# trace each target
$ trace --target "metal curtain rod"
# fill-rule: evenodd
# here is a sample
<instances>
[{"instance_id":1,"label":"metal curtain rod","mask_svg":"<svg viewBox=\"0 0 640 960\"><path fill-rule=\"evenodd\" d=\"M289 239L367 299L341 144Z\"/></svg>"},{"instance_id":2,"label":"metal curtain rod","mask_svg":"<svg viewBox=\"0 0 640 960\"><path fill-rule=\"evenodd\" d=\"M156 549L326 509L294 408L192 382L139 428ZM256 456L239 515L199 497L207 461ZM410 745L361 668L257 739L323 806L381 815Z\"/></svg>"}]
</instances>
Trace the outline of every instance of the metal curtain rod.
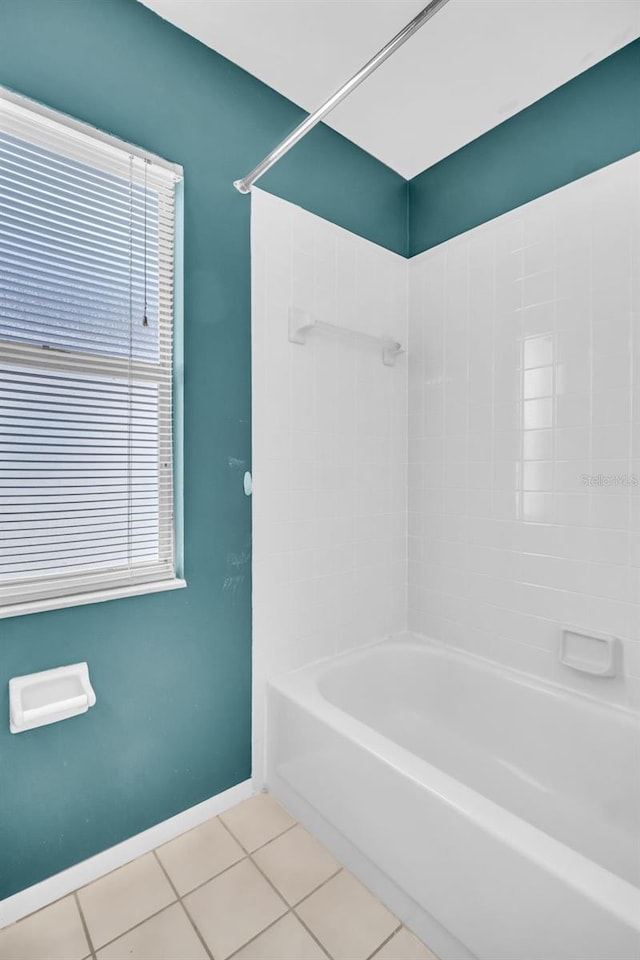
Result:
<instances>
[{"instance_id":1,"label":"metal curtain rod","mask_svg":"<svg viewBox=\"0 0 640 960\"><path fill-rule=\"evenodd\" d=\"M234 185L239 192L245 194L249 193L253 184L265 173L301 139L385 61L448 2L448 0L433 0L355 74L313 113L308 116L244 178L234 181Z\"/></svg>"}]
</instances>

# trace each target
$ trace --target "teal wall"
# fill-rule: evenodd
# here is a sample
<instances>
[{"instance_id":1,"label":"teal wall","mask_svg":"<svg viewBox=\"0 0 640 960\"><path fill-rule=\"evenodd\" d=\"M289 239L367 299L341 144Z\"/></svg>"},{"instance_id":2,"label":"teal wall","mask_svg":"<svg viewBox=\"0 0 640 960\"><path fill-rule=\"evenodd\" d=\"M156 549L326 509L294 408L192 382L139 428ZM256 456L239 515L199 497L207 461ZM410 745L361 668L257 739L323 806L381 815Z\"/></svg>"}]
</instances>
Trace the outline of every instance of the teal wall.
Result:
<instances>
[{"instance_id":1,"label":"teal wall","mask_svg":"<svg viewBox=\"0 0 640 960\"><path fill-rule=\"evenodd\" d=\"M640 40L636 40L411 180L409 186L409 257L414 255L622 158L640 150Z\"/></svg>"},{"instance_id":2,"label":"teal wall","mask_svg":"<svg viewBox=\"0 0 640 960\"><path fill-rule=\"evenodd\" d=\"M300 110L246 73L131 0L0 0L0 83L184 165L185 448L184 527L186 589L0 621L0 899L38 881L239 782L250 776L250 503L242 493L242 469L228 463L250 464L250 201L231 187L303 116ZM340 136L321 125L262 182L261 186L394 251L406 253L406 181ZM98 703L87 715L16 736L9 734L7 681L10 677L87 659ZM233 590L224 588L228 577L239 577Z\"/></svg>"}]
</instances>

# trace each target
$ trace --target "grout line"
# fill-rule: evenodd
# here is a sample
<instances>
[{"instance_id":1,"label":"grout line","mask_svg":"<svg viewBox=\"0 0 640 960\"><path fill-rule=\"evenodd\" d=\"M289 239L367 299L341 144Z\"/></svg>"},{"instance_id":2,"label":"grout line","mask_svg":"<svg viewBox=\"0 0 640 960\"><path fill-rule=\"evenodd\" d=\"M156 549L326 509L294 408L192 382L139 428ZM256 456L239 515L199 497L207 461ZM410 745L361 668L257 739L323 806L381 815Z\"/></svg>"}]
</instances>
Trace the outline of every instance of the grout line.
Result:
<instances>
[{"instance_id":1,"label":"grout line","mask_svg":"<svg viewBox=\"0 0 640 960\"><path fill-rule=\"evenodd\" d=\"M303 919L298 915L297 910L301 904L305 902L319 890L327 884L339 874L344 871L348 872L342 864L338 869L292 907L292 911L297 918L326 953L330 956L327 949L308 926ZM379 950L402 928L403 924L398 919L398 925L386 939L380 944L376 948L373 954L369 955L368 960L372 960L375 953ZM366 888L381 906L385 906L375 894L367 887ZM395 919L397 919L392 913Z\"/></svg>"},{"instance_id":2,"label":"grout line","mask_svg":"<svg viewBox=\"0 0 640 960\"><path fill-rule=\"evenodd\" d=\"M295 907L290 906L280 892L261 868L259 864L254 861L252 854L247 853L247 857L283 902L287 908L287 913L291 912L327 956L331 960L330 955L325 947L296 911L296 907L323 886L343 869L342 866L312 891L296 903ZM272 842L299 825L298 820L276 837L255 849L252 853L256 853ZM232 837L234 837L243 849L245 849L229 828L221 821ZM277 919L282 919L282 916L286 916L286 912L285 914Z\"/></svg>"},{"instance_id":3,"label":"grout line","mask_svg":"<svg viewBox=\"0 0 640 960\"><path fill-rule=\"evenodd\" d=\"M13 927L51 907L77 892L77 890L73 890L63 894L50 902L44 904L36 909L25 915L20 917L12 922L0 927L0 932Z\"/></svg>"},{"instance_id":4,"label":"grout line","mask_svg":"<svg viewBox=\"0 0 640 960\"><path fill-rule=\"evenodd\" d=\"M187 891L182 895L177 898L181 900L186 898L206 885L229 871L234 867L237 866L248 858L245 856L233 862L233 863L221 870Z\"/></svg>"},{"instance_id":5,"label":"grout line","mask_svg":"<svg viewBox=\"0 0 640 960\"><path fill-rule=\"evenodd\" d=\"M292 908L274 884L257 863L249 856L247 859L256 869L262 876L284 904L288 911Z\"/></svg>"},{"instance_id":6,"label":"grout line","mask_svg":"<svg viewBox=\"0 0 640 960\"><path fill-rule=\"evenodd\" d=\"M171 886L175 890L177 899L182 899L188 896L192 893L200 889L212 880L217 878L239 864L250 855L246 849L240 842L226 825L219 815L217 815L202 823L207 823L213 820L218 820L226 831L241 849L243 856L239 858L222 869L208 877L200 883L186 891L184 894L180 895L175 887L162 863L157 851L168 844L163 844L159 847L151 851L156 857ZM203 825L201 824L173 839L178 839ZM283 833L287 832L293 827L288 827ZM266 843L261 846L266 846Z\"/></svg>"},{"instance_id":7,"label":"grout line","mask_svg":"<svg viewBox=\"0 0 640 960\"><path fill-rule=\"evenodd\" d=\"M175 895L176 899L181 899L180 895L171 878L158 855L156 847L151 852L156 861L169 884Z\"/></svg>"},{"instance_id":8,"label":"grout line","mask_svg":"<svg viewBox=\"0 0 640 960\"><path fill-rule=\"evenodd\" d=\"M317 886L298 901L291 908L295 910L315 893L327 884L330 880L334 879L337 875L345 869L342 864L334 872Z\"/></svg>"},{"instance_id":9,"label":"grout line","mask_svg":"<svg viewBox=\"0 0 640 960\"><path fill-rule=\"evenodd\" d=\"M329 959L329 960L333 960L328 950L313 931L297 913L293 909L292 912L298 921Z\"/></svg>"},{"instance_id":10,"label":"grout line","mask_svg":"<svg viewBox=\"0 0 640 960\"><path fill-rule=\"evenodd\" d=\"M72 892L71 896L73 897L80 916L82 926L90 948L90 955L92 960L96 960L96 953L86 920L79 900L77 890Z\"/></svg>"},{"instance_id":11,"label":"grout line","mask_svg":"<svg viewBox=\"0 0 640 960\"><path fill-rule=\"evenodd\" d=\"M403 924L400 922L399 924L385 940L377 946L373 953L368 956L367 960L375 960L376 956L383 947L390 942L403 927Z\"/></svg>"},{"instance_id":12,"label":"grout line","mask_svg":"<svg viewBox=\"0 0 640 960\"><path fill-rule=\"evenodd\" d=\"M309 897L318 890L339 873L344 868L342 866L293 906L290 906L280 892L261 868L260 865L253 860L253 855L295 827L300 825L297 820L293 824L277 836L268 841L250 853L246 853L248 858L284 903L287 907L287 913L292 913L326 955L331 960L329 952L314 933L297 913L296 908ZM234 837L243 849L245 849L229 828L221 821L232 837Z\"/></svg>"},{"instance_id":13,"label":"grout line","mask_svg":"<svg viewBox=\"0 0 640 960\"><path fill-rule=\"evenodd\" d=\"M210 951L202 935L182 900L182 899L169 874L157 853L157 847L152 852L167 880L176 895L178 902L185 913L189 922L193 928L205 951L210 960L214 960L213 956Z\"/></svg>"},{"instance_id":14,"label":"grout line","mask_svg":"<svg viewBox=\"0 0 640 960\"><path fill-rule=\"evenodd\" d=\"M278 916L274 921L264 928L250 940L241 945L238 950L242 949L249 943L250 943L285 916L292 910L285 899L255 861L253 860L251 855L235 836L227 825L221 819L221 822L231 837L237 841L246 854L245 859L249 861L262 876L280 899L286 908L285 912ZM281 836L295 827L298 823L296 822L277 836ZM255 853L272 841L268 841L260 847L256 848ZM272 840L279 838L275 837Z\"/></svg>"},{"instance_id":15,"label":"grout line","mask_svg":"<svg viewBox=\"0 0 640 960\"><path fill-rule=\"evenodd\" d=\"M249 857L256 853L264 847L276 840L299 825L297 821L284 829L279 833L275 835L253 850L249 851L222 818L220 815L217 818L231 836L245 853Z\"/></svg>"},{"instance_id":16,"label":"grout line","mask_svg":"<svg viewBox=\"0 0 640 960\"><path fill-rule=\"evenodd\" d=\"M215 960L203 936L194 920L190 914L182 900L178 900L179 904L185 914L195 933L202 945L206 953L210 960Z\"/></svg>"},{"instance_id":17,"label":"grout line","mask_svg":"<svg viewBox=\"0 0 640 960\"><path fill-rule=\"evenodd\" d=\"M261 868L260 865L253 860L253 855L300 824L297 821L277 836L268 841L250 853L247 850L247 857L260 873L288 908L286 912L291 912L326 955L331 960L331 956L328 950L314 932L297 912L298 908L319 890L327 884L346 868L341 864L331 875L292 906L290 906L280 892ZM233 838L237 840L242 849L246 849L241 843L228 826L221 820L225 828ZM399 921L398 927L396 927L388 939L389 939L403 926ZM386 940L376 948L376 952L388 941ZM268 928L266 926L262 932L275 924L270 924ZM277 919L281 919L286 913ZM261 935L257 933L256 937ZM379 898L375 898L379 902Z\"/></svg>"},{"instance_id":18,"label":"grout line","mask_svg":"<svg viewBox=\"0 0 640 960\"><path fill-rule=\"evenodd\" d=\"M176 891L176 897L181 900L187 897L192 893L200 889L213 880L221 876L246 859L251 858L251 854L247 850L222 820L218 815L210 819L219 819L221 824L227 832L238 845L242 851L243 856L216 873L207 878L181 895ZM291 830L298 825L296 822L284 830L279 834L255 849L254 853L261 849ZM170 879L157 853L160 848L156 848L151 852L155 854L173 889L176 889Z\"/></svg>"},{"instance_id":19,"label":"grout line","mask_svg":"<svg viewBox=\"0 0 640 960\"><path fill-rule=\"evenodd\" d=\"M291 831L300 824L297 821L287 827L278 834L251 851L247 851L247 856L252 856L265 847L279 839L287 833ZM241 842L232 834L239 844Z\"/></svg>"},{"instance_id":20,"label":"grout line","mask_svg":"<svg viewBox=\"0 0 640 960\"><path fill-rule=\"evenodd\" d=\"M292 907L292 911L296 917L322 949L330 956L327 949L318 938L306 923L303 918L298 915L297 908L307 900L315 893L327 884L340 873L347 869L341 865L340 868L327 878L317 887L299 901ZM372 960L373 955L379 950L402 928L403 924L398 920L398 925L392 932L387 939L377 946L373 954L369 955L368 960ZM385 907L376 895L370 891L380 905Z\"/></svg>"},{"instance_id":21,"label":"grout line","mask_svg":"<svg viewBox=\"0 0 640 960\"><path fill-rule=\"evenodd\" d=\"M331 960L330 955L327 949L314 932L297 912L298 907L315 893L323 887L344 869L341 865L337 870L295 904L289 907L289 912L291 912L323 951ZM251 860L259 871L278 894L284 899L277 889L258 864Z\"/></svg>"},{"instance_id":22,"label":"grout line","mask_svg":"<svg viewBox=\"0 0 640 960\"><path fill-rule=\"evenodd\" d=\"M235 956L260 937L264 933L269 930L293 911L289 910L287 912L278 917L256 934L249 940L244 943L224 960L232 960Z\"/></svg>"},{"instance_id":23,"label":"grout line","mask_svg":"<svg viewBox=\"0 0 640 960\"><path fill-rule=\"evenodd\" d=\"M122 931L116 936L95 948L99 951L114 943L129 933L138 928L148 921L156 917L179 901L173 900L132 926Z\"/></svg>"}]
</instances>

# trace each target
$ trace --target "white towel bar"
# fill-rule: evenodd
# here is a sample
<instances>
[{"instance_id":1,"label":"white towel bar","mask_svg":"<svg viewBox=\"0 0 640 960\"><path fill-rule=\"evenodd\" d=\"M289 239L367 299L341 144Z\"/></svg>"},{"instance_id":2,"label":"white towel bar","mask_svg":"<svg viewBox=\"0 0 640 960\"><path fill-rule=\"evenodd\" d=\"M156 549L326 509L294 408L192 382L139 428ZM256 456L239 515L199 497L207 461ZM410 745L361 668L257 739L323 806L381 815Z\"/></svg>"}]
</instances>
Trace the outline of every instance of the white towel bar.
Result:
<instances>
[{"instance_id":1,"label":"white towel bar","mask_svg":"<svg viewBox=\"0 0 640 960\"><path fill-rule=\"evenodd\" d=\"M291 307L289 311L289 339L291 343L305 344L308 333L313 330L323 331L347 340L373 343L382 349L382 362L388 366L394 366L398 356L404 352L400 343L389 337L381 337L348 328L343 327L324 321L319 320L309 313L298 308Z\"/></svg>"}]
</instances>

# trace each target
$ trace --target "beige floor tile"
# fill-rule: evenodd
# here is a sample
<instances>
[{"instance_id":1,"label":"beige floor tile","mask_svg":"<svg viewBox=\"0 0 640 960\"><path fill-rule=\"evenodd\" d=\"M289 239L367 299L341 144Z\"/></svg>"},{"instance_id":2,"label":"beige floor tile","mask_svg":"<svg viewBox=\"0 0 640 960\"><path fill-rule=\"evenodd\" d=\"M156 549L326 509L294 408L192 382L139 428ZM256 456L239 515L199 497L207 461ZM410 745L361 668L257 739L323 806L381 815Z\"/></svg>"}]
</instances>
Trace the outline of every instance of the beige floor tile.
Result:
<instances>
[{"instance_id":1,"label":"beige floor tile","mask_svg":"<svg viewBox=\"0 0 640 960\"><path fill-rule=\"evenodd\" d=\"M79 890L78 895L90 935L97 949L119 936L175 900L175 894L154 855L149 853Z\"/></svg>"},{"instance_id":2,"label":"beige floor tile","mask_svg":"<svg viewBox=\"0 0 640 960\"><path fill-rule=\"evenodd\" d=\"M416 937L406 928L402 928L375 954L372 960L437 960L434 954Z\"/></svg>"},{"instance_id":3,"label":"beige floor tile","mask_svg":"<svg viewBox=\"0 0 640 960\"><path fill-rule=\"evenodd\" d=\"M276 837L296 822L294 818L279 805L277 801L268 794L260 793L220 815L220 818L244 847L251 852Z\"/></svg>"},{"instance_id":4,"label":"beige floor tile","mask_svg":"<svg viewBox=\"0 0 640 960\"><path fill-rule=\"evenodd\" d=\"M5 960L80 960L88 954L90 950L76 903L73 897L69 896L0 931L0 959Z\"/></svg>"},{"instance_id":5,"label":"beige floor tile","mask_svg":"<svg viewBox=\"0 0 640 960\"><path fill-rule=\"evenodd\" d=\"M365 960L398 927L398 921L373 895L350 874L344 870L324 885L296 908L297 913L335 960Z\"/></svg>"},{"instance_id":6,"label":"beige floor tile","mask_svg":"<svg viewBox=\"0 0 640 960\"><path fill-rule=\"evenodd\" d=\"M185 897L183 902L216 959L223 960L245 944L286 912L286 906L250 860L243 860Z\"/></svg>"},{"instance_id":7,"label":"beige floor tile","mask_svg":"<svg viewBox=\"0 0 640 960\"><path fill-rule=\"evenodd\" d=\"M181 905L176 903L151 918L97 952L97 960L208 960L208 955Z\"/></svg>"},{"instance_id":8,"label":"beige floor tile","mask_svg":"<svg viewBox=\"0 0 640 960\"><path fill-rule=\"evenodd\" d=\"M215 818L206 822L162 846L156 851L170 878L180 895L187 893L244 857L245 853L219 820Z\"/></svg>"},{"instance_id":9,"label":"beige floor tile","mask_svg":"<svg viewBox=\"0 0 640 960\"><path fill-rule=\"evenodd\" d=\"M288 902L293 905L310 893L339 869L340 865L320 843L299 825L297 825L263 847L254 854L254 860Z\"/></svg>"},{"instance_id":10,"label":"beige floor tile","mask_svg":"<svg viewBox=\"0 0 640 960\"><path fill-rule=\"evenodd\" d=\"M292 914L287 914L245 947L238 953L234 955L233 960L327 960L326 955L296 917Z\"/></svg>"}]
</instances>

